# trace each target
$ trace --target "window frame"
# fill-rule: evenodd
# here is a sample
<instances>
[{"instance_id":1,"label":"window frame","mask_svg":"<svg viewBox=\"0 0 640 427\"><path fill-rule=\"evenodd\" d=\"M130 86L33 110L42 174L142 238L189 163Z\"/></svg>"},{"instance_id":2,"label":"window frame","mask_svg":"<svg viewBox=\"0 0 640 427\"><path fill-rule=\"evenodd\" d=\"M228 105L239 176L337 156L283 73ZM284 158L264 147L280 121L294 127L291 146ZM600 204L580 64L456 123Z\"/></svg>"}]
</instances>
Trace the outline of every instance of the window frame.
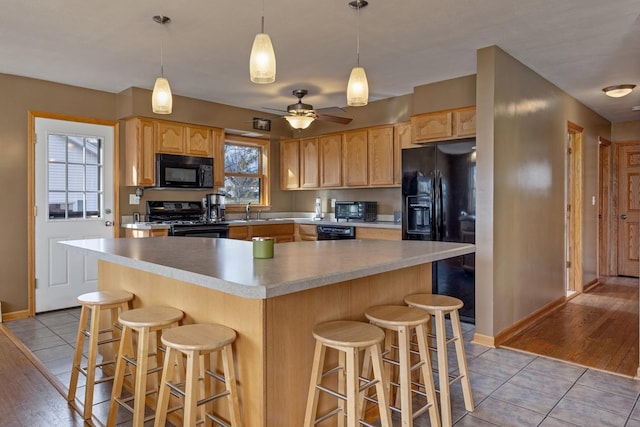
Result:
<instances>
[{"instance_id":1,"label":"window frame","mask_svg":"<svg viewBox=\"0 0 640 427\"><path fill-rule=\"evenodd\" d=\"M261 179L260 198L260 203L256 204L252 203L252 207L268 210L270 209L271 192L269 158L270 154L270 140L261 138L251 138L227 134L225 136L223 151L223 158L224 156L226 145L244 146L258 148L261 152L258 165L259 173L255 174L227 173L226 166L223 166L224 170L224 178L226 182L226 176L236 176L257 177ZM228 212L237 212L244 211L245 204L235 203L230 203L227 199L226 207Z\"/></svg>"}]
</instances>

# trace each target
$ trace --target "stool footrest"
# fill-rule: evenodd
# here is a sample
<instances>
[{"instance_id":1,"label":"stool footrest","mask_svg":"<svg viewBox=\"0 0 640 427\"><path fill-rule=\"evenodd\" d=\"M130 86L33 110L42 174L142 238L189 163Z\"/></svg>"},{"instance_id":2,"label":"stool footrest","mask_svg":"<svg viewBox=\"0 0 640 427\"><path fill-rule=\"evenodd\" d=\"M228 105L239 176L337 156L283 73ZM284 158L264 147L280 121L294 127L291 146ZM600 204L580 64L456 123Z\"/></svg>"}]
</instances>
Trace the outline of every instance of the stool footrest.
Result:
<instances>
[{"instance_id":1,"label":"stool footrest","mask_svg":"<svg viewBox=\"0 0 640 427\"><path fill-rule=\"evenodd\" d=\"M337 408L333 410L316 419L315 423L316 425L323 422L324 421L335 415L340 413L343 410L341 408Z\"/></svg>"},{"instance_id":2,"label":"stool footrest","mask_svg":"<svg viewBox=\"0 0 640 427\"><path fill-rule=\"evenodd\" d=\"M231 425L227 423L223 420L216 416L208 413L206 413L205 416L209 419L218 424L224 427L231 427Z\"/></svg>"}]
</instances>

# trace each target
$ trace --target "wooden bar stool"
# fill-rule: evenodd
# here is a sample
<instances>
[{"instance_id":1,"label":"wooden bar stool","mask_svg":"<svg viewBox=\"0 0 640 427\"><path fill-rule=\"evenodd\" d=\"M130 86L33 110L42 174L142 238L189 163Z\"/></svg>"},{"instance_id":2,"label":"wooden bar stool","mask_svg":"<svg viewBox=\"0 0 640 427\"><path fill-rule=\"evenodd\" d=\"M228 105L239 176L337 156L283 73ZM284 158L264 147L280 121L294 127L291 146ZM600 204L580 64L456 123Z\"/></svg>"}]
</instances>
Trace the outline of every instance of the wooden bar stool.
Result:
<instances>
[{"instance_id":1,"label":"wooden bar stool","mask_svg":"<svg viewBox=\"0 0 640 427\"><path fill-rule=\"evenodd\" d=\"M474 406L461 329L458 310L463 307L463 302L456 298L444 295L430 294L414 294L405 297L404 302L411 306L425 310L435 317L435 334L438 362L439 387L440 395L440 410L443 426L452 426L451 416L450 385L457 381L461 381L466 411L474 411ZM447 352L447 344L454 342L459 371L457 376L449 375ZM449 314L454 337L448 340L446 335L445 314Z\"/></svg>"},{"instance_id":2,"label":"wooden bar stool","mask_svg":"<svg viewBox=\"0 0 640 427\"><path fill-rule=\"evenodd\" d=\"M400 407L390 406L391 410L401 414L401 426L413 426L413 419L428 410L431 426L439 426L440 422L432 373L432 369L427 340L427 328L431 320L431 315L425 311L417 308L400 305L382 305L369 308L364 313L371 323L386 330L385 347L383 351L383 359L385 363L385 384L389 390L392 385L398 388ZM414 412L413 407L413 394L419 395L426 398L426 403ZM423 380L413 383L412 378L412 372L419 368ZM398 367L398 383L391 380L391 369L394 365ZM414 331L418 348L417 352L411 350L412 340ZM418 363L412 364L411 358L412 353L419 355ZM394 351L393 344L397 340L397 354L393 355Z\"/></svg>"},{"instance_id":3,"label":"wooden bar stool","mask_svg":"<svg viewBox=\"0 0 640 427\"><path fill-rule=\"evenodd\" d=\"M311 427L337 414L342 417L346 416L346 427L355 427L360 425L361 406L365 391L372 386L376 387L379 413L382 427L392 427L388 400L388 392L385 388L383 382L381 344L385 337L384 331L376 326L367 323L354 321L332 321L316 325L313 329L313 335L316 339L316 343L304 423L304 427ZM337 408L316 419L317 415L319 394L320 390L340 399ZM370 362L373 368L373 379L359 378L359 351L365 351L365 360L370 357ZM326 349L331 348L337 350L339 355L338 366L323 373ZM334 373L338 374L338 391L322 386L323 377ZM344 418L338 421L339 426L344 425ZM361 387L360 381L365 382Z\"/></svg>"},{"instance_id":4,"label":"wooden bar stool","mask_svg":"<svg viewBox=\"0 0 640 427\"><path fill-rule=\"evenodd\" d=\"M114 358L117 354L120 337L120 328L116 323L119 313L128 310L128 303L135 297L132 293L122 290L100 291L82 294L77 299L81 306L81 310L74 354L72 370L67 398L69 402L75 402L79 373L82 373L86 378L85 395L83 409L83 417L86 421L92 417L94 386L103 382L113 380L113 375L95 380L96 369L102 369L106 366L114 364L114 360L104 361L98 364L96 363L99 346L106 344L112 344L112 354ZM85 338L89 338L87 367L82 367L82 360ZM108 313L110 326L106 329L100 329L100 323L103 312ZM107 338L100 339L100 335L109 334Z\"/></svg>"},{"instance_id":5,"label":"wooden bar stool","mask_svg":"<svg viewBox=\"0 0 640 427\"><path fill-rule=\"evenodd\" d=\"M181 310L169 307L151 306L127 311L120 314L119 321L123 328L122 333L121 343L116 361L116 369L107 422L107 426L111 427L115 426L119 405L133 413L133 427L142 427L145 421L153 419L153 415L145 418L145 406L146 396L157 392L157 386L147 391L147 378L148 374L161 372L163 359L160 347L160 335L163 330L178 326L178 322L183 318L184 314ZM134 380L134 390L132 396L123 398L122 393L125 373L128 367ZM155 332L155 351L150 353L151 334ZM137 334L137 348L135 352L133 346L133 333ZM155 366L149 367L149 357L155 357L156 361ZM133 399L133 407L129 404Z\"/></svg>"},{"instance_id":6,"label":"wooden bar stool","mask_svg":"<svg viewBox=\"0 0 640 427\"><path fill-rule=\"evenodd\" d=\"M183 426L193 426L202 422L210 426L212 420L221 425L242 426L237 388L232 345L236 338L236 333L233 329L217 324L191 324L164 331L161 339L166 349L165 359L156 412L155 427L164 427L167 415L170 396L173 392L183 397ZM213 401L223 397L227 398L230 423L213 413ZM176 364L180 367L183 356L186 356L186 380L182 382L174 378ZM211 370L211 353L220 353L222 360L223 374ZM216 394L213 390L212 378L224 384L225 390ZM200 416L198 420L198 407L200 407Z\"/></svg>"}]
</instances>

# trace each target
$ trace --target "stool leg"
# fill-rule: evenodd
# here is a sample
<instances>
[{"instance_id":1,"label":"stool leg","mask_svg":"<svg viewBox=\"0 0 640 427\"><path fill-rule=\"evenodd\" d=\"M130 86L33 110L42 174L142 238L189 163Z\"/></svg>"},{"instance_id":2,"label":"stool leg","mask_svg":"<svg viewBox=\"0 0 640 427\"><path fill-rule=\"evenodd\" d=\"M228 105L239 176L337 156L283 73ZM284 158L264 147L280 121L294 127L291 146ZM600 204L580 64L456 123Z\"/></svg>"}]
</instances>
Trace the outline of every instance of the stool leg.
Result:
<instances>
[{"instance_id":1,"label":"stool leg","mask_svg":"<svg viewBox=\"0 0 640 427\"><path fill-rule=\"evenodd\" d=\"M210 361L211 355L210 353L200 353L198 358L199 360L199 375L200 375L198 383L198 397L196 401L202 398L212 395L210 385L211 383L210 376L205 373L210 369L211 365ZM209 403L200 405L198 409L199 409L200 418L206 427L210 427L212 425L212 421L206 417L207 409L211 410L210 401Z\"/></svg>"},{"instance_id":2,"label":"stool leg","mask_svg":"<svg viewBox=\"0 0 640 427\"><path fill-rule=\"evenodd\" d=\"M455 341L456 354L460 375L463 375L461 382L466 411L474 411L474 405L471 388L470 380L467 367L464 345L458 311L455 310L450 313L451 324L452 323L453 334Z\"/></svg>"},{"instance_id":3,"label":"stool leg","mask_svg":"<svg viewBox=\"0 0 640 427\"><path fill-rule=\"evenodd\" d=\"M397 331L399 352L399 380L400 386L399 395L400 393L401 422L402 426L411 426L413 418L411 387L411 364L409 348L410 342L409 327L399 327Z\"/></svg>"},{"instance_id":4,"label":"stool leg","mask_svg":"<svg viewBox=\"0 0 640 427\"><path fill-rule=\"evenodd\" d=\"M353 348L346 348L342 350L346 353L346 395L347 427L358 427L360 411L358 410L359 402L359 380L358 375L359 371L358 366L358 350ZM381 369L378 373L378 379L381 379Z\"/></svg>"},{"instance_id":5,"label":"stool leg","mask_svg":"<svg viewBox=\"0 0 640 427\"><path fill-rule=\"evenodd\" d=\"M148 327L142 327L138 332L136 367L134 394L134 402L133 425L135 427L142 427L144 424L145 404L147 387L147 377L150 336L150 331Z\"/></svg>"},{"instance_id":6,"label":"stool leg","mask_svg":"<svg viewBox=\"0 0 640 427\"><path fill-rule=\"evenodd\" d=\"M70 402L74 402L76 393L78 380L81 367L85 335L83 333L84 328L86 327L89 315L89 306L82 305L78 327L72 369L68 394L66 399Z\"/></svg>"},{"instance_id":7,"label":"stool leg","mask_svg":"<svg viewBox=\"0 0 640 427\"><path fill-rule=\"evenodd\" d=\"M439 383L442 425L446 427L452 426L450 396L450 387L448 373L448 368L446 336L445 317L444 313L440 310L435 311L437 352L438 362Z\"/></svg>"},{"instance_id":8,"label":"stool leg","mask_svg":"<svg viewBox=\"0 0 640 427\"><path fill-rule=\"evenodd\" d=\"M154 427L165 427L170 395L170 388L168 384L174 377L175 361L176 357L182 357L178 351L167 348L164 360L164 365L161 379L155 418L154 423Z\"/></svg>"},{"instance_id":9,"label":"stool leg","mask_svg":"<svg viewBox=\"0 0 640 427\"><path fill-rule=\"evenodd\" d=\"M99 306L94 306L91 312L91 321L89 341L87 369L85 393L84 410L84 419L90 419L92 414L93 396L94 392L96 364L100 325L100 318L101 310Z\"/></svg>"},{"instance_id":10,"label":"stool leg","mask_svg":"<svg viewBox=\"0 0 640 427\"><path fill-rule=\"evenodd\" d=\"M187 357L186 366L186 377L185 390L183 424L187 426L196 426L197 410L197 390L199 358L192 350L186 353Z\"/></svg>"},{"instance_id":11,"label":"stool leg","mask_svg":"<svg viewBox=\"0 0 640 427\"><path fill-rule=\"evenodd\" d=\"M383 374L382 359L380 345L377 344L371 347L371 356L374 375L374 378L378 380L376 384L376 390L378 397L378 406L381 424L382 427L392 427L388 395L383 380Z\"/></svg>"},{"instance_id":12,"label":"stool leg","mask_svg":"<svg viewBox=\"0 0 640 427\"><path fill-rule=\"evenodd\" d=\"M432 373L432 367L429 348L426 337L427 332L424 323L420 325L416 326L416 335L420 356L423 363L421 368L422 378L422 383L425 388L425 392L431 405L429 409L430 425L433 426L440 426L440 420L437 401Z\"/></svg>"},{"instance_id":13,"label":"stool leg","mask_svg":"<svg viewBox=\"0 0 640 427\"><path fill-rule=\"evenodd\" d=\"M229 394L228 398L229 404L229 412L231 415L231 427L242 427L242 422L240 412L238 392L237 391L237 383L235 371L235 367L233 357L233 352L231 344L229 344L222 349L222 356L226 387Z\"/></svg>"},{"instance_id":14,"label":"stool leg","mask_svg":"<svg viewBox=\"0 0 640 427\"><path fill-rule=\"evenodd\" d=\"M113 383L107 422L107 427L115 427L117 416L119 404L115 400L121 396L127 362L125 361L124 356L131 357L133 352L132 344L131 329L125 326L123 329L118 354L116 360L116 364Z\"/></svg>"},{"instance_id":15,"label":"stool leg","mask_svg":"<svg viewBox=\"0 0 640 427\"><path fill-rule=\"evenodd\" d=\"M337 373L337 390L341 395L346 396L347 379L347 375L346 354L344 351L338 351L338 365L341 369ZM347 406L346 401L342 399L338 399L338 407L340 411L338 418L338 427L345 427L347 411Z\"/></svg>"},{"instance_id":16,"label":"stool leg","mask_svg":"<svg viewBox=\"0 0 640 427\"><path fill-rule=\"evenodd\" d=\"M322 371L324 363L326 348L321 342L316 341L310 383L303 427L313 427L315 423L315 418L317 413L318 399L319 392L316 386L321 383L322 375Z\"/></svg>"}]
</instances>

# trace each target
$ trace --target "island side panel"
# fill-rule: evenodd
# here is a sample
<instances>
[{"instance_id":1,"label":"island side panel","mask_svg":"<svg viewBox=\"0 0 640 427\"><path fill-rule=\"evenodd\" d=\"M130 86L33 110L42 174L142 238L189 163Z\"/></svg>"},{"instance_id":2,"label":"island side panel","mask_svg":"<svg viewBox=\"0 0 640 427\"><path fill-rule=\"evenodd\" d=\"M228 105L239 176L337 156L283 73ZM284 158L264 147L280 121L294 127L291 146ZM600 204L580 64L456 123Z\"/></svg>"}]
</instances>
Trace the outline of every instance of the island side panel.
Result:
<instances>
[{"instance_id":1,"label":"island side panel","mask_svg":"<svg viewBox=\"0 0 640 427\"><path fill-rule=\"evenodd\" d=\"M123 289L134 293L133 308L155 305L163 305L181 309L185 314L183 324L206 322L223 324L236 330L238 336L234 346L238 385L242 412L245 425L261 427L265 426L265 396L264 300L242 298L188 283L100 260L99 265L99 290Z\"/></svg>"},{"instance_id":2,"label":"island side panel","mask_svg":"<svg viewBox=\"0 0 640 427\"><path fill-rule=\"evenodd\" d=\"M414 293L431 293L432 273L431 263L375 275L269 299L266 302L267 342L266 346L267 362L267 426L298 426L303 424L304 415L313 358L315 340L312 335L313 326L322 322L343 319L366 321L364 311L371 306L383 304L404 304L403 299L406 295ZM319 413L326 413L328 406L323 404L328 400L323 398L321 402L322 407ZM332 399L331 408L335 407L334 399Z\"/></svg>"}]
</instances>

